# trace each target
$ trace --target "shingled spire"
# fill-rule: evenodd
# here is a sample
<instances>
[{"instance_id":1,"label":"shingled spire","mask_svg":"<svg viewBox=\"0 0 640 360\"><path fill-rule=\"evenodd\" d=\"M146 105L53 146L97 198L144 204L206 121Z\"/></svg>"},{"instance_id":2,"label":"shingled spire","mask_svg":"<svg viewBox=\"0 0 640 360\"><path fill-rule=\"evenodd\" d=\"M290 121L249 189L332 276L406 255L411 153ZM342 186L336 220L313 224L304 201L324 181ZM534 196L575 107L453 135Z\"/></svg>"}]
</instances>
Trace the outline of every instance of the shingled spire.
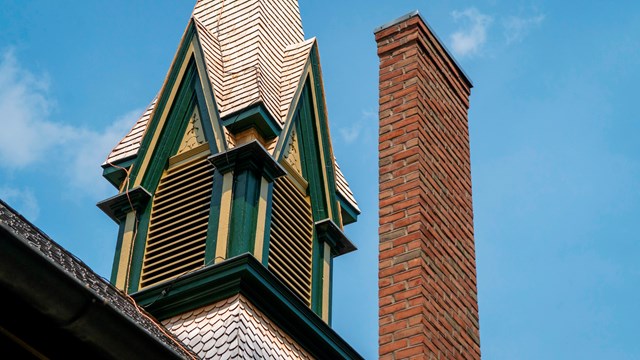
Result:
<instances>
[{"instance_id":1,"label":"shingled spire","mask_svg":"<svg viewBox=\"0 0 640 360\"><path fill-rule=\"evenodd\" d=\"M333 157L316 39L304 40L297 0L202 0L197 3L161 90L127 136L115 147L103 165L105 177L119 189L119 194L98 204L120 226L111 281L169 327L171 331L203 358L217 358L231 352L241 358L360 358L331 328L332 259L356 249L343 232L343 225L356 221L359 211L353 195Z\"/></svg>"},{"instance_id":2,"label":"shingled spire","mask_svg":"<svg viewBox=\"0 0 640 360\"><path fill-rule=\"evenodd\" d=\"M294 50L302 46L308 51L310 47L303 44L304 38L297 1L233 0L229 1L209 0L200 0L196 5L193 15L199 25L198 30L203 36L212 38L210 50L211 67L209 73L212 83L216 85L216 98L222 118L258 103L263 103L270 115L282 125L291 101L291 88L295 88L298 79L287 78L288 72L298 70L301 65L291 67L288 61Z\"/></svg>"}]
</instances>

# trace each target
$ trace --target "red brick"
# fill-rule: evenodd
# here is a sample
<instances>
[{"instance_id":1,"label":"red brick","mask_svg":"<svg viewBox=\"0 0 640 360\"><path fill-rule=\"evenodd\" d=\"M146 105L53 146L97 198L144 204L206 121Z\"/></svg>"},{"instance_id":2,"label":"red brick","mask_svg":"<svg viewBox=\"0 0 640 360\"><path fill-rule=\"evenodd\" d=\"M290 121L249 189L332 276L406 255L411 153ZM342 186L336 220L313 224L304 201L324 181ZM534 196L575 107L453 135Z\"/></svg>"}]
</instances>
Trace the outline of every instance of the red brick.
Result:
<instances>
[{"instance_id":1,"label":"red brick","mask_svg":"<svg viewBox=\"0 0 640 360\"><path fill-rule=\"evenodd\" d=\"M379 228L380 254L379 263L380 329L396 329L392 337L381 331L379 358L399 359L438 358L480 359L480 354L471 190L469 136L467 114L469 104L470 84L446 51L419 16L413 16L376 33L380 60L379 103L379 189Z\"/></svg>"},{"instance_id":2,"label":"red brick","mask_svg":"<svg viewBox=\"0 0 640 360\"><path fill-rule=\"evenodd\" d=\"M396 320L400 320L404 319L418 315L420 315L422 311L422 307L418 306L415 306L415 307L400 311L396 312L394 315L394 319Z\"/></svg>"},{"instance_id":3,"label":"red brick","mask_svg":"<svg viewBox=\"0 0 640 360\"><path fill-rule=\"evenodd\" d=\"M386 354L392 353L393 351L404 348L408 345L408 341L406 340L400 340L398 341L394 341L386 344L379 347L379 352L381 357Z\"/></svg>"},{"instance_id":4,"label":"red brick","mask_svg":"<svg viewBox=\"0 0 640 360\"><path fill-rule=\"evenodd\" d=\"M409 322L405 321L395 321L387 325L383 326L380 327L380 334L392 334L397 331L407 328Z\"/></svg>"},{"instance_id":5,"label":"red brick","mask_svg":"<svg viewBox=\"0 0 640 360\"><path fill-rule=\"evenodd\" d=\"M404 359L409 358L414 355L417 355L423 353L423 349L422 346L416 345L418 346L408 347L394 353L394 354L397 359Z\"/></svg>"}]
</instances>

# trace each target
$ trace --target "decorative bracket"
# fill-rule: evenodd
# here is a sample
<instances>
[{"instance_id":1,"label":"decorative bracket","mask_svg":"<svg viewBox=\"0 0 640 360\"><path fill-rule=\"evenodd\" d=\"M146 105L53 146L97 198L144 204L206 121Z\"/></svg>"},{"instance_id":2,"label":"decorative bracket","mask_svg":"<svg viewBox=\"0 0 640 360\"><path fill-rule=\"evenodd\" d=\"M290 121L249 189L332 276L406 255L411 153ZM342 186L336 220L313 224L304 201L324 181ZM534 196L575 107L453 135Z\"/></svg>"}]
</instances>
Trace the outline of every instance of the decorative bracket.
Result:
<instances>
[{"instance_id":1,"label":"decorative bracket","mask_svg":"<svg viewBox=\"0 0 640 360\"><path fill-rule=\"evenodd\" d=\"M267 181L272 182L273 180L286 174L284 169L258 141L254 140L246 144L236 147L224 152L218 153L209 157L209 161L217 168L220 173L224 174L230 171L239 171L248 169L252 169L263 175Z\"/></svg>"},{"instance_id":2,"label":"decorative bracket","mask_svg":"<svg viewBox=\"0 0 640 360\"><path fill-rule=\"evenodd\" d=\"M350 241L342 231L331 219L328 218L314 223L315 224L316 233L320 241L327 242L330 246L334 256L339 256L353 251L357 249L355 245Z\"/></svg>"},{"instance_id":3,"label":"decorative bracket","mask_svg":"<svg viewBox=\"0 0 640 360\"><path fill-rule=\"evenodd\" d=\"M133 210L139 211L145 207L152 196L147 190L140 186L139 186L97 203L97 206L112 219L118 224L125 219L127 213Z\"/></svg>"}]
</instances>

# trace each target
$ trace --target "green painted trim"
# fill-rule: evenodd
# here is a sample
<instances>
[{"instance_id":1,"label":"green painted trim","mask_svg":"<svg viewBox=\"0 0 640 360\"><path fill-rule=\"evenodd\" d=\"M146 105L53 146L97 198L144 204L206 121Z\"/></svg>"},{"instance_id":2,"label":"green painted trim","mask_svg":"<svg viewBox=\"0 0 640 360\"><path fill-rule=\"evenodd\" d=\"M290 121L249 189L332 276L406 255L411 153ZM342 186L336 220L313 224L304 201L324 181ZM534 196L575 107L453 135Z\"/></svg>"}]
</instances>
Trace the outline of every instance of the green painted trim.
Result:
<instances>
[{"instance_id":1,"label":"green painted trim","mask_svg":"<svg viewBox=\"0 0 640 360\"><path fill-rule=\"evenodd\" d=\"M258 209L258 204L260 197L261 180L263 177L270 183L276 178L287 174L281 165L275 161L263 146L257 140L252 142L239 146L225 152L212 155L209 159L219 172L223 174L233 171L233 183L231 213L227 252L227 257L232 257L247 252L253 251L255 243Z\"/></svg>"},{"instance_id":2,"label":"green painted trim","mask_svg":"<svg viewBox=\"0 0 640 360\"><path fill-rule=\"evenodd\" d=\"M127 168L133 164L136 160L136 155L127 159L122 160L113 164L114 166L107 164L103 165L103 171L102 176L118 189L120 189L121 186L126 177L126 171L122 168Z\"/></svg>"},{"instance_id":3,"label":"green painted trim","mask_svg":"<svg viewBox=\"0 0 640 360\"><path fill-rule=\"evenodd\" d=\"M196 76L195 85L195 89L198 108L205 138L209 146L211 154L219 152L219 150L217 146L215 136L211 125L212 123L210 119L201 83L199 77ZM224 139L224 132L222 135Z\"/></svg>"},{"instance_id":4,"label":"green painted trim","mask_svg":"<svg viewBox=\"0 0 640 360\"><path fill-rule=\"evenodd\" d=\"M126 223L125 219L128 213L133 210L139 212L147 206L152 195L145 189L141 187L137 187L97 203L97 206L119 225L117 240L110 280L112 284L116 283L123 243L123 238L125 231Z\"/></svg>"},{"instance_id":5,"label":"green painted trim","mask_svg":"<svg viewBox=\"0 0 640 360\"><path fill-rule=\"evenodd\" d=\"M120 193L105 200L101 201L96 204L98 208L99 208L113 220L118 224L122 222L130 211L133 210L138 211L146 206L152 196L144 187L136 187L125 192Z\"/></svg>"},{"instance_id":6,"label":"green painted trim","mask_svg":"<svg viewBox=\"0 0 640 360\"><path fill-rule=\"evenodd\" d=\"M197 72L195 62L191 59L180 84L163 129L155 129L162 132L155 149L147 149L154 152L142 181L143 187L150 189L157 189L161 176L167 165L169 157L177 152L189 121L198 100L196 88ZM130 271L128 291L133 292L138 290L145 248L151 209L150 203L141 215L135 239ZM144 158L144 153L140 153L138 159ZM149 139L153 136L145 136L145 139ZM198 108L202 117L202 109Z\"/></svg>"},{"instance_id":7,"label":"green painted trim","mask_svg":"<svg viewBox=\"0 0 640 360\"><path fill-rule=\"evenodd\" d=\"M315 118L309 78L305 83L294 119L297 133L299 137L299 149L301 157L303 176L309 181L308 193L311 198L312 212L314 222L326 219L329 213L324 189L324 181L326 175L325 168L321 162L318 143ZM323 296L324 288L323 284L324 268L324 249L316 231L314 231L312 267L312 288L311 307L316 314L322 315Z\"/></svg>"},{"instance_id":8,"label":"green painted trim","mask_svg":"<svg viewBox=\"0 0 640 360\"><path fill-rule=\"evenodd\" d=\"M216 169L213 176L213 182L212 195L209 216L209 222L207 232L207 237L205 249L205 265L213 264L215 261L217 242L217 237L219 225L223 180L223 175Z\"/></svg>"},{"instance_id":9,"label":"green painted trim","mask_svg":"<svg viewBox=\"0 0 640 360\"><path fill-rule=\"evenodd\" d=\"M115 286L117 278L117 275L119 267L124 232L126 224L125 222L120 222L118 226L117 242L116 245L112 267L110 279L110 283Z\"/></svg>"},{"instance_id":10,"label":"green painted trim","mask_svg":"<svg viewBox=\"0 0 640 360\"><path fill-rule=\"evenodd\" d=\"M328 217L328 210L326 207L324 188L324 172L321 170L324 168L320 162L319 150L316 137L315 123L311 107L311 93L307 82L301 96L296 116L297 130L299 137L299 149L301 157L303 176L309 183L308 191L311 197L313 218L315 222Z\"/></svg>"},{"instance_id":11,"label":"green painted trim","mask_svg":"<svg viewBox=\"0 0 640 360\"><path fill-rule=\"evenodd\" d=\"M251 169L261 174L267 181L271 182L276 178L283 176L287 173L282 166L274 160L266 149L258 142L255 140L245 144L241 145L227 151L215 154L208 158L212 163L220 172L224 174L230 171L241 171L247 169Z\"/></svg>"},{"instance_id":12,"label":"green painted trim","mask_svg":"<svg viewBox=\"0 0 640 360\"><path fill-rule=\"evenodd\" d=\"M208 138L208 142L215 144L212 148L212 153L227 150L227 142L224 130L222 128L219 116L220 112L219 112L215 95L215 90L212 83L210 81L206 81L205 85L212 97L211 102L213 107L212 111L216 118L215 121L210 121L209 124L211 127L211 138ZM195 31L196 35L193 39L195 43L194 49L196 60L198 66L203 66L205 71L205 78L209 79L208 72L204 58L203 49L197 31ZM200 109L209 109L206 105L206 99L203 92L203 88L200 87L202 94L198 94L199 104ZM217 142L214 133L218 134L221 140L222 148L218 150ZM206 118L211 120L209 116ZM214 147L216 151L213 151ZM191 23L193 23L192 19ZM200 79L198 79L199 83Z\"/></svg>"},{"instance_id":13,"label":"green painted trim","mask_svg":"<svg viewBox=\"0 0 640 360\"><path fill-rule=\"evenodd\" d=\"M177 82L181 67L185 60L192 38L196 32L194 23L191 21L188 26L169 73L167 81L163 89L162 94L157 103L153 115L150 120L144 137L143 137L136 161L132 169L130 183L134 183L139 174L140 167L145 158L154 134L157 130L158 124L166 106L171 106L174 104L167 104L169 99L171 89L178 85ZM187 78L186 72L184 78Z\"/></svg>"},{"instance_id":14,"label":"green painted trim","mask_svg":"<svg viewBox=\"0 0 640 360\"><path fill-rule=\"evenodd\" d=\"M263 246L263 251L262 262L265 267L268 267L270 241L271 220L273 197L273 189L274 183L270 183L268 191L266 208L265 221L265 226Z\"/></svg>"},{"instance_id":15,"label":"green painted trim","mask_svg":"<svg viewBox=\"0 0 640 360\"><path fill-rule=\"evenodd\" d=\"M164 128L160 129L161 135L155 148L150 150L154 152L146 171L142 180L142 186L149 189L154 189L154 194L163 172L166 168L168 158L177 153L197 100L194 89L196 76L195 65L192 60L188 67L184 78L167 118Z\"/></svg>"},{"instance_id":16,"label":"green painted trim","mask_svg":"<svg viewBox=\"0 0 640 360\"><path fill-rule=\"evenodd\" d=\"M250 169L245 169L240 171L234 172L234 181L232 193L232 208L230 222L229 240L227 250L227 258L236 256L243 253L252 252L255 246L255 242L257 221L258 203L260 196L261 174L255 172Z\"/></svg>"},{"instance_id":17,"label":"green painted trim","mask_svg":"<svg viewBox=\"0 0 640 360\"><path fill-rule=\"evenodd\" d=\"M238 294L242 295L247 299L312 356L319 359L363 359L351 346L313 312L287 287L250 254L243 254L215 265L207 267L184 276L167 284L162 284L151 287L132 295L136 302L157 318L163 320L206 305L212 304Z\"/></svg>"},{"instance_id":18,"label":"green painted trim","mask_svg":"<svg viewBox=\"0 0 640 360\"><path fill-rule=\"evenodd\" d=\"M146 243L146 237L148 229L152 204L152 202L150 202L138 218L138 224L135 238L133 240L133 246L129 271L129 282L127 285L127 293L132 293L138 290L141 274L143 260Z\"/></svg>"},{"instance_id":19,"label":"green painted trim","mask_svg":"<svg viewBox=\"0 0 640 360\"><path fill-rule=\"evenodd\" d=\"M222 118L222 123L228 130L234 134L253 127L257 129L266 140L272 139L279 135L282 130L279 125L266 109L263 103L259 103Z\"/></svg>"},{"instance_id":20,"label":"green painted trim","mask_svg":"<svg viewBox=\"0 0 640 360\"><path fill-rule=\"evenodd\" d=\"M317 43L311 48L311 56L312 72L314 79L317 109L316 117L319 121L322 146L324 158L327 163L323 168L325 169L325 174L328 186L329 195L329 201L332 211L332 220L337 223L340 223L339 211L338 206L338 201L336 197L336 183L334 165L334 159L330 139L328 120L326 116L324 91L319 61Z\"/></svg>"},{"instance_id":21,"label":"green painted trim","mask_svg":"<svg viewBox=\"0 0 640 360\"><path fill-rule=\"evenodd\" d=\"M334 258L332 257L330 258L329 271L330 275L329 273L330 278L329 283L329 293L328 300L329 298L328 311L328 323L331 327L332 323L332 313L333 291L333 277L334 271L333 262Z\"/></svg>"},{"instance_id":22,"label":"green painted trim","mask_svg":"<svg viewBox=\"0 0 640 360\"><path fill-rule=\"evenodd\" d=\"M323 282L324 270L324 252L323 243L319 240L315 230L313 237L312 260L312 284L311 309L320 317L322 317L323 299L324 286Z\"/></svg>"},{"instance_id":23,"label":"green painted trim","mask_svg":"<svg viewBox=\"0 0 640 360\"><path fill-rule=\"evenodd\" d=\"M315 222L315 232L318 236L319 241L330 245L332 256L339 256L356 250L357 249L354 244L350 241L344 233L332 220L327 218L321 221Z\"/></svg>"},{"instance_id":24,"label":"green painted trim","mask_svg":"<svg viewBox=\"0 0 640 360\"><path fill-rule=\"evenodd\" d=\"M342 196L338 194L337 198L338 198L339 203L341 211L343 225L346 225L357 222L357 219L360 212L356 209L346 200Z\"/></svg>"}]
</instances>

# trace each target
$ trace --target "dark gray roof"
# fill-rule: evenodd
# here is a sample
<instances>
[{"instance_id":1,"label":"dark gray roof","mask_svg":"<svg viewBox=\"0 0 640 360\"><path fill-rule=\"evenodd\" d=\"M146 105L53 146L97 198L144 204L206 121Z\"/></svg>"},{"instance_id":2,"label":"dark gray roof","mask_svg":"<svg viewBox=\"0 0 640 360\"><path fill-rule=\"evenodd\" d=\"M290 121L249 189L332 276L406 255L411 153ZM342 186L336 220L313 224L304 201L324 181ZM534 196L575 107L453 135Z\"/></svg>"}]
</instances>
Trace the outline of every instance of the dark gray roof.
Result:
<instances>
[{"instance_id":1,"label":"dark gray roof","mask_svg":"<svg viewBox=\"0 0 640 360\"><path fill-rule=\"evenodd\" d=\"M11 296L17 299L17 303L27 303L26 309L35 309L39 317L60 325L61 331L72 333L76 332L81 341L90 343L90 348L100 351L112 351L111 356L133 358L144 355L152 355L156 358L195 358L194 354L187 349L160 324L142 309L138 307L132 299L93 271L79 259L59 245L0 199L0 290L7 296ZM118 349L117 347L129 348L132 343L140 345L138 349ZM101 324L90 324L100 319ZM106 344L94 344L104 341ZM82 328L87 325L90 329Z\"/></svg>"}]
</instances>

